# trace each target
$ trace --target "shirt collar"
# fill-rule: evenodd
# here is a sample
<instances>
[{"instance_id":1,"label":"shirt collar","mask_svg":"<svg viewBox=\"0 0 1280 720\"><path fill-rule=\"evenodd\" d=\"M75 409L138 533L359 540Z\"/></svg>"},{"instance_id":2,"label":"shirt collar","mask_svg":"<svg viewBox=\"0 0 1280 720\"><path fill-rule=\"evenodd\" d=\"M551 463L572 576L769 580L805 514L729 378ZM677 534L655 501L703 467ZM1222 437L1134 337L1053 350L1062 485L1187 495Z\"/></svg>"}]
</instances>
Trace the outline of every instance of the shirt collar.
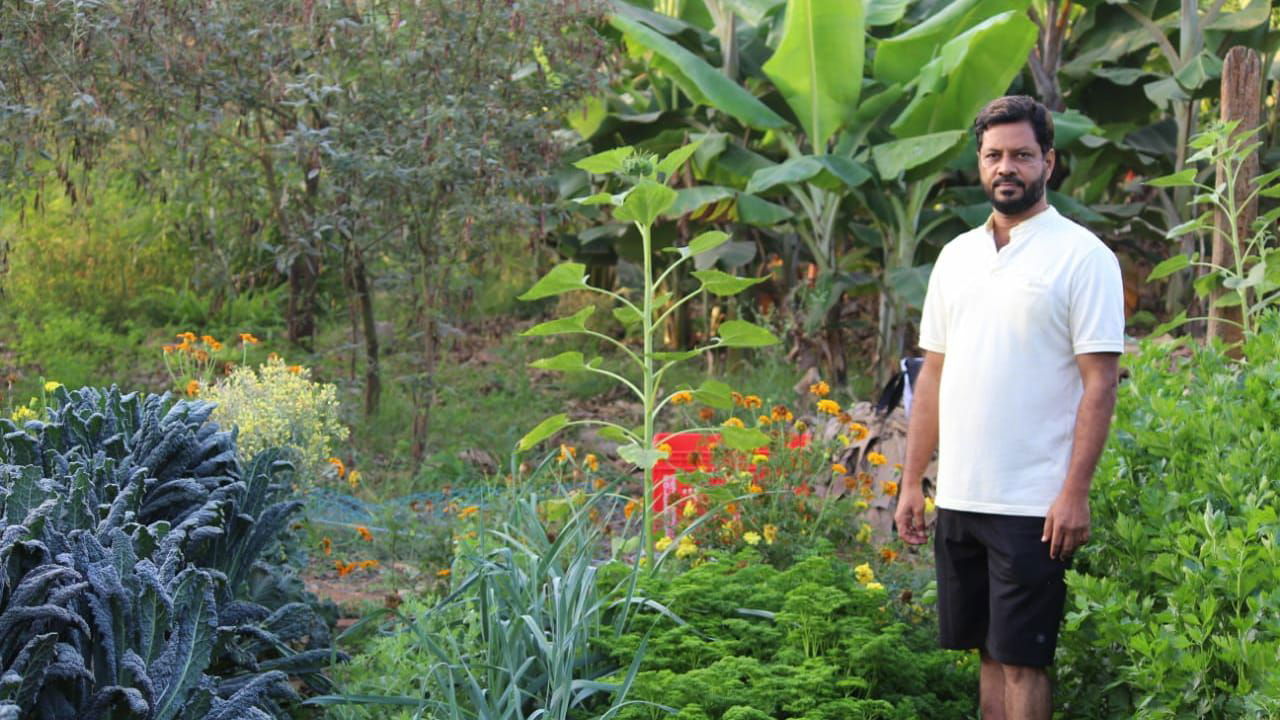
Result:
<instances>
[{"instance_id":1,"label":"shirt collar","mask_svg":"<svg viewBox=\"0 0 1280 720\"><path fill-rule=\"evenodd\" d=\"M1010 229L1010 242L1027 235L1043 224L1051 222L1061 216L1052 205L1047 205L1044 210L1022 221ZM994 213L992 213L984 224L984 229L989 236L993 235L993 227Z\"/></svg>"}]
</instances>

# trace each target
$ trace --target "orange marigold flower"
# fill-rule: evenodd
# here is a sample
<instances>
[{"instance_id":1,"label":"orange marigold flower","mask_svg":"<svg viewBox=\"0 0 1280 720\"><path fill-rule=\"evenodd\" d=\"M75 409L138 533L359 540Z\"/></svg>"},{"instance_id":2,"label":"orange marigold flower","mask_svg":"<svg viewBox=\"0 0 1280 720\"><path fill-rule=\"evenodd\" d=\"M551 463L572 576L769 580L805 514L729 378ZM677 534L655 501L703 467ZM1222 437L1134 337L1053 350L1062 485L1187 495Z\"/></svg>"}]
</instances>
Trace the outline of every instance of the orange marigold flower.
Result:
<instances>
[{"instance_id":1,"label":"orange marigold flower","mask_svg":"<svg viewBox=\"0 0 1280 720\"><path fill-rule=\"evenodd\" d=\"M657 449L668 457L673 453L673 447L669 444L664 442L658 445Z\"/></svg>"},{"instance_id":2,"label":"orange marigold flower","mask_svg":"<svg viewBox=\"0 0 1280 720\"><path fill-rule=\"evenodd\" d=\"M638 508L638 503L633 498L626 503L624 507L624 517L629 520L633 514Z\"/></svg>"},{"instance_id":3,"label":"orange marigold flower","mask_svg":"<svg viewBox=\"0 0 1280 720\"><path fill-rule=\"evenodd\" d=\"M597 472L599 469L599 462L597 457L594 453L589 453L584 456L584 465L593 472Z\"/></svg>"},{"instance_id":4,"label":"orange marigold flower","mask_svg":"<svg viewBox=\"0 0 1280 720\"><path fill-rule=\"evenodd\" d=\"M194 357L197 362L203 363L208 362L209 358L209 353L202 349L194 351Z\"/></svg>"},{"instance_id":5,"label":"orange marigold flower","mask_svg":"<svg viewBox=\"0 0 1280 720\"><path fill-rule=\"evenodd\" d=\"M176 336L188 343L193 343L197 341L197 337L193 332L187 331Z\"/></svg>"},{"instance_id":6,"label":"orange marigold flower","mask_svg":"<svg viewBox=\"0 0 1280 720\"><path fill-rule=\"evenodd\" d=\"M856 443L865 439L869 434L868 428L860 423L850 423L850 428L851 440Z\"/></svg>"},{"instance_id":7,"label":"orange marigold flower","mask_svg":"<svg viewBox=\"0 0 1280 720\"><path fill-rule=\"evenodd\" d=\"M833 473L839 475L848 475L848 470L844 465L840 463L833 463L831 467Z\"/></svg>"},{"instance_id":8,"label":"orange marigold flower","mask_svg":"<svg viewBox=\"0 0 1280 720\"><path fill-rule=\"evenodd\" d=\"M816 397L823 398L830 394L830 386L824 381L821 380L809 386L809 392Z\"/></svg>"},{"instance_id":9,"label":"orange marigold flower","mask_svg":"<svg viewBox=\"0 0 1280 720\"><path fill-rule=\"evenodd\" d=\"M210 344L211 350L215 352L220 352L223 348L223 343L215 341Z\"/></svg>"},{"instance_id":10,"label":"orange marigold flower","mask_svg":"<svg viewBox=\"0 0 1280 720\"><path fill-rule=\"evenodd\" d=\"M213 336L209 335L204 335L200 338L202 342L207 345L212 345L217 342Z\"/></svg>"},{"instance_id":11,"label":"orange marigold flower","mask_svg":"<svg viewBox=\"0 0 1280 720\"><path fill-rule=\"evenodd\" d=\"M757 409L763 407L763 401L758 395L748 395L744 397L744 406L749 409Z\"/></svg>"},{"instance_id":12,"label":"orange marigold flower","mask_svg":"<svg viewBox=\"0 0 1280 720\"><path fill-rule=\"evenodd\" d=\"M858 483L856 478L852 476L845 476L843 479L845 489L851 492L858 488Z\"/></svg>"},{"instance_id":13,"label":"orange marigold flower","mask_svg":"<svg viewBox=\"0 0 1280 720\"><path fill-rule=\"evenodd\" d=\"M699 410L699 416L701 420L706 421L710 421L714 418L715 412L712 408L708 407L704 407Z\"/></svg>"},{"instance_id":14,"label":"orange marigold flower","mask_svg":"<svg viewBox=\"0 0 1280 720\"><path fill-rule=\"evenodd\" d=\"M882 487L884 494L888 496L896 496L898 493L898 484L893 481L885 481Z\"/></svg>"},{"instance_id":15,"label":"orange marigold flower","mask_svg":"<svg viewBox=\"0 0 1280 720\"><path fill-rule=\"evenodd\" d=\"M870 488L873 482L873 476L869 473L865 471L860 471L857 475L858 482L861 487Z\"/></svg>"},{"instance_id":16,"label":"orange marigold flower","mask_svg":"<svg viewBox=\"0 0 1280 720\"><path fill-rule=\"evenodd\" d=\"M743 428L745 426L742 420L735 417L731 417L722 423L722 426L727 427Z\"/></svg>"},{"instance_id":17,"label":"orange marigold flower","mask_svg":"<svg viewBox=\"0 0 1280 720\"><path fill-rule=\"evenodd\" d=\"M323 537L321 541L321 547L323 552L325 556L330 556L332 553L332 540L328 537Z\"/></svg>"},{"instance_id":18,"label":"orange marigold flower","mask_svg":"<svg viewBox=\"0 0 1280 720\"><path fill-rule=\"evenodd\" d=\"M883 465L888 460L883 454L876 452L871 452L866 455L867 462L875 466Z\"/></svg>"},{"instance_id":19,"label":"orange marigold flower","mask_svg":"<svg viewBox=\"0 0 1280 720\"><path fill-rule=\"evenodd\" d=\"M681 405L691 403L693 400L693 394L689 391L681 391L673 394L670 401L674 405Z\"/></svg>"},{"instance_id":20,"label":"orange marigold flower","mask_svg":"<svg viewBox=\"0 0 1280 720\"><path fill-rule=\"evenodd\" d=\"M451 575L451 568L443 568L436 573L438 577L447 577Z\"/></svg>"},{"instance_id":21,"label":"orange marigold flower","mask_svg":"<svg viewBox=\"0 0 1280 720\"><path fill-rule=\"evenodd\" d=\"M190 397L195 397L199 395L200 391L200 381L192 379L194 380L189 381L185 389L186 394Z\"/></svg>"},{"instance_id":22,"label":"orange marigold flower","mask_svg":"<svg viewBox=\"0 0 1280 720\"><path fill-rule=\"evenodd\" d=\"M337 457L331 457L327 460L334 468L338 478L342 478L346 476L347 471L345 465L341 459Z\"/></svg>"},{"instance_id":23,"label":"orange marigold flower","mask_svg":"<svg viewBox=\"0 0 1280 720\"><path fill-rule=\"evenodd\" d=\"M372 542L374 538L370 530L366 527L362 525L357 525L355 528L365 542Z\"/></svg>"},{"instance_id":24,"label":"orange marigold flower","mask_svg":"<svg viewBox=\"0 0 1280 720\"><path fill-rule=\"evenodd\" d=\"M771 416L774 421L790 422L794 417L791 411L782 405L775 405L771 410Z\"/></svg>"},{"instance_id":25,"label":"orange marigold flower","mask_svg":"<svg viewBox=\"0 0 1280 720\"><path fill-rule=\"evenodd\" d=\"M563 463L573 459L576 457L576 448L562 443L557 458L557 462Z\"/></svg>"},{"instance_id":26,"label":"orange marigold flower","mask_svg":"<svg viewBox=\"0 0 1280 720\"><path fill-rule=\"evenodd\" d=\"M893 562L899 554L891 548L885 547L880 550L880 557L886 562Z\"/></svg>"},{"instance_id":27,"label":"orange marigold flower","mask_svg":"<svg viewBox=\"0 0 1280 720\"><path fill-rule=\"evenodd\" d=\"M297 375L302 373L303 368L301 365L289 365L286 369L289 373Z\"/></svg>"},{"instance_id":28,"label":"orange marigold flower","mask_svg":"<svg viewBox=\"0 0 1280 720\"><path fill-rule=\"evenodd\" d=\"M862 487L859 492L861 497L866 500L870 500L873 496L872 490L868 487Z\"/></svg>"},{"instance_id":29,"label":"orange marigold flower","mask_svg":"<svg viewBox=\"0 0 1280 720\"><path fill-rule=\"evenodd\" d=\"M164 344L162 347L164 355L170 354L176 349L176 345L172 344Z\"/></svg>"},{"instance_id":30,"label":"orange marigold flower","mask_svg":"<svg viewBox=\"0 0 1280 720\"><path fill-rule=\"evenodd\" d=\"M760 485L752 483L748 488L748 492L754 494L758 494L763 493L763 489Z\"/></svg>"},{"instance_id":31,"label":"orange marigold flower","mask_svg":"<svg viewBox=\"0 0 1280 720\"><path fill-rule=\"evenodd\" d=\"M767 415L760 415L757 419L758 425L763 426L767 426L772 423L772 419Z\"/></svg>"},{"instance_id":32,"label":"orange marigold flower","mask_svg":"<svg viewBox=\"0 0 1280 720\"><path fill-rule=\"evenodd\" d=\"M841 410L839 405L837 402L830 400L824 399L817 402L817 410L820 412L832 415L838 415Z\"/></svg>"},{"instance_id":33,"label":"orange marigold flower","mask_svg":"<svg viewBox=\"0 0 1280 720\"><path fill-rule=\"evenodd\" d=\"M260 342L253 334L249 333L240 333L239 336L242 343L249 344L257 344Z\"/></svg>"},{"instance_id":34,"label":"orange marigold flower","mask_svg":"<svg viewBox=\"0 0 1280 720\"><path fill-rule=\"evenodd\" d=\"M335 561L335 566L337 570L339 577L344 577L355 569L358 565L354 562L344 563L340 561Z\"/></svg>"},{"instance_id":35,"label":"orange marigold flower","mask_svg":"<svg viewBox=\"0 0 1280 720\"><path fill-rule=\"evenodd\" d=\"M366 570L376 568L379 566L379 561L376 559L370 559L368 560L362 561L359 563L359 567Z\"/></svg>"},{"instance_id":36,"label":"orange marigold flower","mask_svg":"<svg viewBox=\"0 0 1280 720\"><path fill-rule=\"evenodd\" d=\"M476 514L479 510L478 505L471 505L462 509L457 516L460 519L464 519Z\"/></svg>"},{"instance_id":37,"label":"orange marigold flower","mask_svg":"<svg viewBox=\"0 0 1280 720\"><path fill-rule=\"evenodd\" d=\"M735 391L731 391L731 397L733 402L735 406L745 406L745 400L744 396L740 393Z\"/></svg>"}]
</instances>

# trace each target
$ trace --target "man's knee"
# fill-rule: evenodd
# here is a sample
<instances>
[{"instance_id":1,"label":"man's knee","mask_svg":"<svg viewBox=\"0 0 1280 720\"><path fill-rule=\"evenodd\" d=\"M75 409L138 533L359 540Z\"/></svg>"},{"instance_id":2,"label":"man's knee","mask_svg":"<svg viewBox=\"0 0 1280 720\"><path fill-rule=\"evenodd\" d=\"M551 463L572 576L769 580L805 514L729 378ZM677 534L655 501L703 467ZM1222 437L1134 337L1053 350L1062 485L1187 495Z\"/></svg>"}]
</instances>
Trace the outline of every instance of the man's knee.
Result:
<instances>
[{"instance_id":1,"label":"man's knee","mask_svg":"<svg viewBox=\"0 0 1280 720\"><path fill-rule=\"evenodd\" d=\"M1046 668L1015 665L1003 665L1002 667L1006 683L1014 685L1021 685L1041 682L1047 675Z\"/></svg>"}]
</instances>

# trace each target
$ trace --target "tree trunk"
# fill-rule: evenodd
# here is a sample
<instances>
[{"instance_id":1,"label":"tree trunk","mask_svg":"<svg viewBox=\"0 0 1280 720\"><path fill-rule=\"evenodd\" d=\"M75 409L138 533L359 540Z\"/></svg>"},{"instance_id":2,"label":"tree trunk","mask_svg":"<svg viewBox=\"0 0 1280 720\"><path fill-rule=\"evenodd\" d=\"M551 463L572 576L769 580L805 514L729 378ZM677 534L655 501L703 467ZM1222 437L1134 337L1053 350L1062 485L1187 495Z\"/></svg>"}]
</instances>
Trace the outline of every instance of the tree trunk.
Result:
<instances>
[{"instance_id":1,"label":"tree trunk","mask_svg":"<svg viewBox=\"0 0 1280 720\"><path fill-rule=\"evenodd\" d=\"M421 355L419 359L420 375L413 385L413 395L415 411L412 427L411 455L415 465L420 465L425 457L430 429L430 412L435 400L434 376L436 369L436 355L438 351L436 314L438 289L434 276L434 254L431 238L426 238L419 241L421 259L420 276L422 290L418 312L418 323L421 336Z\"/></svg>"},{"instance_id":2,"label":"tree trunk","mask_svg":"<svg viewBox=\"0 0 1280 720\"><path fill-rule=\"evenodd\" d=\"M1252 50L1237 46L1228 51L1224 63L1221 86L1221 118L1223 122L1235 121L1239 123L1236 133L1246 132L1258 126L1260 120L1261 64L1258 54ZM1235 186L1235 201L1240 209L1239 216L1233 220L1220 211L1216 212L1212 249L1212 263L1226 267L1234 267L1244 248L1235 246L1250 234L1257 212L1257 198L1247 204L1242 203L1251 190L1259 171L1258 154L1255 150L1245 162ZM1228 344L1240 342L1243 334L1238 324L1242 321L1241 307L1216 307L1210 302L1206 342L1215 337ZM1221 188L1226 182L1225 168L1220 165L1217 170L1216 184ZM1225 292L1226 288L1217 288L1211 296L1214 302ZM1243 287L1240 291L1243 302L1249 302L1248 290Z\"/></svg>"},{"instance_id":3,"label":"tree trunk","mask_svg":"<svg viewBox=\"0 0 1280 720\"><path fill-rule=\"evenodd\" d=\"M372 295L370 290L367 270L359 245L354 245L352 272L354 289L359 303L359 309L364 333L365 361L364 410L366 417L371 417L377 413L380 403L381 390L379 348Z\"/></svg>"},{"instance_id":4,"label":"tree trunk","mask_svg":"<svg viewBox=\"0 0 1280 720\"><path fill-rule=\"evenodd\" d=\"M287 311L287 329L289 342L312 351L315 334L316 296L318 277L318 259L305 251L295 258L289 268L289 297Z\"/></svg>"}]
</instances>

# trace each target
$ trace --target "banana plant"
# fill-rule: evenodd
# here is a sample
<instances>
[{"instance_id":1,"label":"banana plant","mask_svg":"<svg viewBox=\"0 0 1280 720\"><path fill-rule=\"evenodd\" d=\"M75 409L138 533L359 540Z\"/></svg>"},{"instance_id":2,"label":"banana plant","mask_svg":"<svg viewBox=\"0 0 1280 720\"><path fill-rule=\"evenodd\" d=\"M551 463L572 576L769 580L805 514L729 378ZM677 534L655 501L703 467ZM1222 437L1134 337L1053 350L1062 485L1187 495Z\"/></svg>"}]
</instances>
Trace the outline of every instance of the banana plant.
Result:
<instances>
[{"instance_id":1,"label":"banana plant","mask_svg":"<svg viewBox=\"0 0 1280 720\"><path fill-rule=\"evenodd\" d=\"M601 437L621 443L618 455L644 472L641 534L642 557L652 566L653 466L667 455L653 442L659 413L680 392L705 404L726 409L732 407L731 391L726 384L710 379L697 388L668 392L663 389L663 377L676 365L718 348L757 348L779 342L769 330L737 318L719 324L716 337L700 347L680 352L661 352L657 348L664 319L679 307L702 295L733 296L766 278L737 277L712 268L691 272L700 284L697 289L678 298L659 291L666 277L682 266L730 241L727 233L711 230L692 239L686 246L666 248L676 259L659 273L653 262L653 228L677 201L678 193L666 183L699 147L696 143L679 148L661 159L628 146L593 155L575 164L592 175L609 176L630 187L618 193L601 192L579 199L581 205L610 207L614 219L633 224L643 242L643 285L637 302L609 289L589 284L585 265L571 261L556 266L519 298L527 302L574 292L594 293L614 301L613 315L639 339L642 348L638 352L625 342L587 326L596 307L589 305L573 315L541 323L521 333L527 337L573 335L596 339L619 349L628 369L616 371L605 367L601 356L588 360L580 350L568 351L532 362L534 368L565 372L587 372L602 375L626 387L642 404L642 425L633 429L607 420L571 419L566 413L556 414L540 422L519 441L517 449L525 452L567 427L599 425ZM747 452L767 444L768 437L758 429L737 427L689 428L681 432L718 432L726 448Z\"/></svg>"}]
</instances>

